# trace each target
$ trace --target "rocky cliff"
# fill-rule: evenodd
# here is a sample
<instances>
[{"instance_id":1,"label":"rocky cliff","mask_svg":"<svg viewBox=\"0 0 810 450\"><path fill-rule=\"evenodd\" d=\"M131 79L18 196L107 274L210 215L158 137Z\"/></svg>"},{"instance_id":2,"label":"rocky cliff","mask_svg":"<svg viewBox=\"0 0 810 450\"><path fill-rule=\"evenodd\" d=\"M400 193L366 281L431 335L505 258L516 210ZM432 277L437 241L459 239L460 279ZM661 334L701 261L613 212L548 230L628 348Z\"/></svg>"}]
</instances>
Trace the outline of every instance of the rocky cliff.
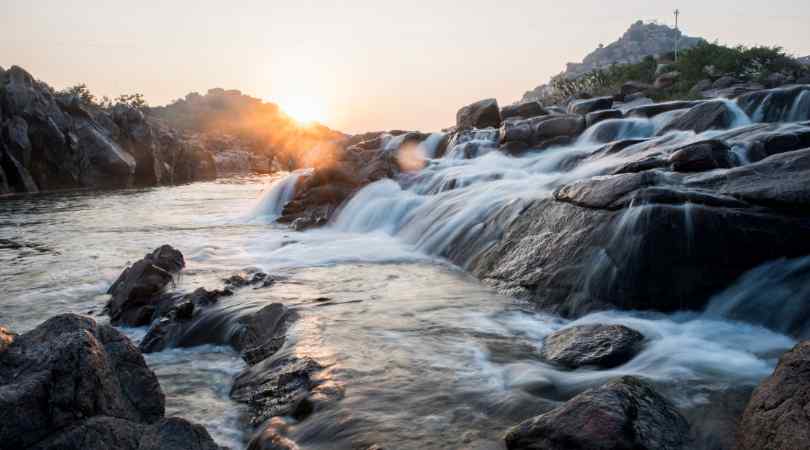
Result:
<instances>
[{"instance_id":1,"label":"rocky cliff","mask_svg":"<svg viewBox=\"0 0 810 450\"><path fill-rule=\"evenodd\" d=\"M177 132L136 108L122 104L107 109L89 104L77 96L58 94L47 84L37 80L22 68L14 66L7 70L0 68L0 193L20 193L79 188L118 188L181 183L216 178L216 169L213 157L208 151L186 140Z\"/></svg>"}]
</instances>

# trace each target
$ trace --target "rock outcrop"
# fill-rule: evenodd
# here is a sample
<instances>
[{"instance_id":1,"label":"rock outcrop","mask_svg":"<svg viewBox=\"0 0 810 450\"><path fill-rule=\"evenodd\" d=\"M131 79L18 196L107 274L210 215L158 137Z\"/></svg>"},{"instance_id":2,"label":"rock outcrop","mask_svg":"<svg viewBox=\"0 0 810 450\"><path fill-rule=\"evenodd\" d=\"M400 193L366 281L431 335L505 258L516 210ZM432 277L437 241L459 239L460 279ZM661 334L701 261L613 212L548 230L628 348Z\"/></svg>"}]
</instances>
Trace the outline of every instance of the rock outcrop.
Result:
<instances>
[{"instance_id":1,"label":"rock outcrop","mask_svg":"<svg viewBox=\"0 0 810 450\"><path fill-rule=\"evenodd\" d=\"M781 357L778 365L771 376L765 379L754 392L740 421L737 436L737 446L738 450L769 449L796 449L807 448L810 441L810 419L807 412L810 404L810 382L807 377L810 372L810 341L803 341Z\"/></svg>"},{"instance_id":2,"label":"rock outcrop","mask_svg":"<svg viewBox=\"0 0 810 450\"><path fill-rule=\"evenodd\" d=\"M31 331L16 337L0 355L0 444L5 449L99 450L113 448L125 450L162 449L219 449L205 429L178 418L164 418L164 396L155 375L146 365L142 356L127 338L111 327L97 324L91 319L66 313L52 318Z\"/></svg>"},{"instance_id":3,"label":"rock outcrop","mask_svg":"<svg viewBox=\"0 0 810 450\"><path fill-rule=\"evenodd\" d=\"M173 281L176 274L186 265L182 253L168 245L163 245L132 265L124 270L107 292L112 296L105 309L109 315L113 324L123 324L133 326L142 326L150 323L158 307L163 292Z\"/></svg>"},{"instance_id":4,"label":"rock outcrop","mask_svg":"<svg viewBox=\"0 0 810 450\"><path fill-rule=\"evenodd\" d=\"M628 376L609 382L603 386L586 391L553 410L526 421L509 430L506 435L506 447L510 450L555 450L588 449L621 450L629 449L648 450L673 450L686 448L689 429L687 422L668 400L659 395L648 383L640 379Z\"/></svg>"},{"instance_id":5,"label":"rock outcrop","mask_svg":"<svg viewBox=\"0 0 810 450\"><path fill-rule=\"evenodd\" d=\"M620 325L607 325L596 324L575 326L552 333L544 338L540 355L545 361L568 368L574 369L585 366L590 366L602 368L612 368L623 364L631 359L642 349L644 336L636 330Z\"/></svg>"},{"instance_id":6,"label":"rock outcrop","mask_svg":"<svg viewBox=\"0 0 810 450\"><path fill-rule=\"evenodd\" d=\"M77 96L57 93L50 86L36 79L22 68L14 66L0 74L0 182L0 193L45 191L59 189L84 188L118 188L179 183L216 178L216 169L212 154L185 141L180 135L134 107L120 104L112 108L103 108L87 103Z\"/></svg>"},{"instance_id":7,"label":"rock outcrop","mask_svg":"<svg viewBox=\"0 0 810 450\"><path fill-rule=\"evenodd\" d=\"M456 120L456 126L458 130L463 130L477 128L499 127L502 119L499 106L496 99L485 99L461 108L457 113Z\"/></svg>"}]
</instances>

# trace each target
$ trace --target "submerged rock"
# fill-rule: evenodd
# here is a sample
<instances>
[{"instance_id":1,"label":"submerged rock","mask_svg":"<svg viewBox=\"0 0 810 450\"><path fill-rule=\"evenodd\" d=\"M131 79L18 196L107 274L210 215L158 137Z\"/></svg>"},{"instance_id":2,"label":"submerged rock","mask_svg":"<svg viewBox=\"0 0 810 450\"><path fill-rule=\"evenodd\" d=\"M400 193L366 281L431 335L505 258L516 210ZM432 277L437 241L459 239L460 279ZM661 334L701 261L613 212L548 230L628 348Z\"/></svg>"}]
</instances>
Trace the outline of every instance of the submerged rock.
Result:
<instances>
[{"instance_id":1,"label":"submerged rock","mask_svg":"<svg viewBox=\"0 0 810 450\"><path fill-rule=\"evenodd\" d=\"M148 324L151 320L157 308L160 295L173 280L175 275L186 265L182 253L168 245L163 245L129 267L124 270L107 292L112 296L106 307L113 324L122 324L134 326L140 326Z\"/></svg>"},{"instance_id":2,"label":"submerged rock","mask_svg":"<svg viewBox=\"0 0 810 450\"><path fill-rule=\"evenodd\" d=\"M585 366L594 366L602 368L611 368L624 364L635 356L642 348L644 336L637 331L622 325L609 325L595 324L593 325L581 325L563 329L546 336L543 341L543 346L540 353L541 358L551 363L573 369Z\"/></svg>"},{"instance_id":3,"label":"submerged rock","mask_svg":"<svg viewBox=\"0 0 810 450\"><path fill-rule=\"evenodd\" d=\"M17 337L6 350L0 353L0 440L5 448L67 449L86 450L113 448L126 449L165 448L218 449L204 428L179 419L164 419L164 396L155 375L146 365L142 356L128 338L110 326L98 325L91 319L71 314L65 314L50 319L31 331ZM181 436L194 436L180 445Z\"/></svg>"},{"instance_id":4,"label":"submerged rock","mask_svg":"<svg viewBox=\"0 0 810 450\"><path fill-rule=\"evenodd\" d=\"M661 396L646 382L634 377L627 376L610 382L603 386L585 391L557 408L524 422L509 430L505 439L508 450L568 450L572 449L637 450L673 450L685 448L689 432L689 425L669 401Z\"/></svg>"},{"instance_id":5,"label":"submerged rock","mask_svg":"<svg viewBox=\"0 0 810 450\"><path fill-rule=\"evenodd\" d=\"M810 418L808 418L808 402L810 402L810 381L807 376L810 371L810 341L803 341L783 355L772 375L765 379L754 392L740 421L737 436L737 448L741 450L767 449L796 449L807 448L810 441Z\"/></svg>"}]
</instances>

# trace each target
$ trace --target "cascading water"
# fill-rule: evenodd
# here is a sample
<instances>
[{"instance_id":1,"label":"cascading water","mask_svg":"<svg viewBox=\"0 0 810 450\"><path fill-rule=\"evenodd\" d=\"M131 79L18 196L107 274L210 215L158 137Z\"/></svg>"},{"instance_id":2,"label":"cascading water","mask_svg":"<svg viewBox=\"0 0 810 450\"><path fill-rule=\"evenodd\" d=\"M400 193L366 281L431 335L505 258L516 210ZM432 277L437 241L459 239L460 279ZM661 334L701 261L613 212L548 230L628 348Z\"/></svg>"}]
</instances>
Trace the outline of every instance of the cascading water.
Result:
<instances>
[{"instance_id":1,"label":"cascading water","mask_svg":"<svg viewBox=\"0 0 810 450\"><path fill-rule=\"evenodd\" d=\"M275 181L263 194L257 205L253 209L251 216L253 219L267 222L272 222L279 218L285 205L292 199L295 193L295 187L301 177L310 173L311 169L305 169L296 171Z\"/></svg>"}]
</instances>

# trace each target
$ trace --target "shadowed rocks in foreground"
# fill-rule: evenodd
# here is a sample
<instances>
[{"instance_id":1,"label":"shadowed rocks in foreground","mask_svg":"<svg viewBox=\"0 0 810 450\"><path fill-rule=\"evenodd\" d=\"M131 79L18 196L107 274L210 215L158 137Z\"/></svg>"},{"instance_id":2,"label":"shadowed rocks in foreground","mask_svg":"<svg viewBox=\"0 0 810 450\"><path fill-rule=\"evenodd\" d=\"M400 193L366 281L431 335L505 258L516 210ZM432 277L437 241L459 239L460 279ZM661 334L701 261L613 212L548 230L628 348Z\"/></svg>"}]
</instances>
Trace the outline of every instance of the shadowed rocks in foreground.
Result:
<instances>
[{"instance_id":1,"label":"shadowed rocks in foreground","mask_svg":"<svg viewBox=\"0 0 810 450\"><path fill-rule=\"evenodd\" d=\"M804 341L782 356L777 367L771 376L765 379L754 392L741 419L737 435L737 448L741 450L770 449L801 449L810 447L810 419L807 412L810 407L810 341Z\"/></svg>"},{"instance_id":2,"label":"shadowed rocks in foreground","mask_svg":"<svg viewBox=\"0 0 810 450\"><path fill-rule=\"evenodd\" d=\"M631 449L640 450L673 450L685 448L690 429L686 421L668 400L656 393L648 383L640 379L627 376L610 382L600 387L585 391L557 408L522 423L508 431L505 439L508 450L571 450L576 449L621 450Z\"/></svg>"},{"instance_id":3,"label":"shadowed rocks in foreground","mask_svg":"<svg viewBox=\"0 0 810 450\"><path fill-rule=\"evenodd\" d=\"M164 417L164 395L154 373L147 367L141 354L128 338L110 326L96 324L92 319L66 313L50 319L31 331L15 337L5 349L0 350L0 441L3 449L98 450L114 448L123 450L166 449L212 450L219 449L204 428L181 419Z\"/></svg>"}]
</instances>

